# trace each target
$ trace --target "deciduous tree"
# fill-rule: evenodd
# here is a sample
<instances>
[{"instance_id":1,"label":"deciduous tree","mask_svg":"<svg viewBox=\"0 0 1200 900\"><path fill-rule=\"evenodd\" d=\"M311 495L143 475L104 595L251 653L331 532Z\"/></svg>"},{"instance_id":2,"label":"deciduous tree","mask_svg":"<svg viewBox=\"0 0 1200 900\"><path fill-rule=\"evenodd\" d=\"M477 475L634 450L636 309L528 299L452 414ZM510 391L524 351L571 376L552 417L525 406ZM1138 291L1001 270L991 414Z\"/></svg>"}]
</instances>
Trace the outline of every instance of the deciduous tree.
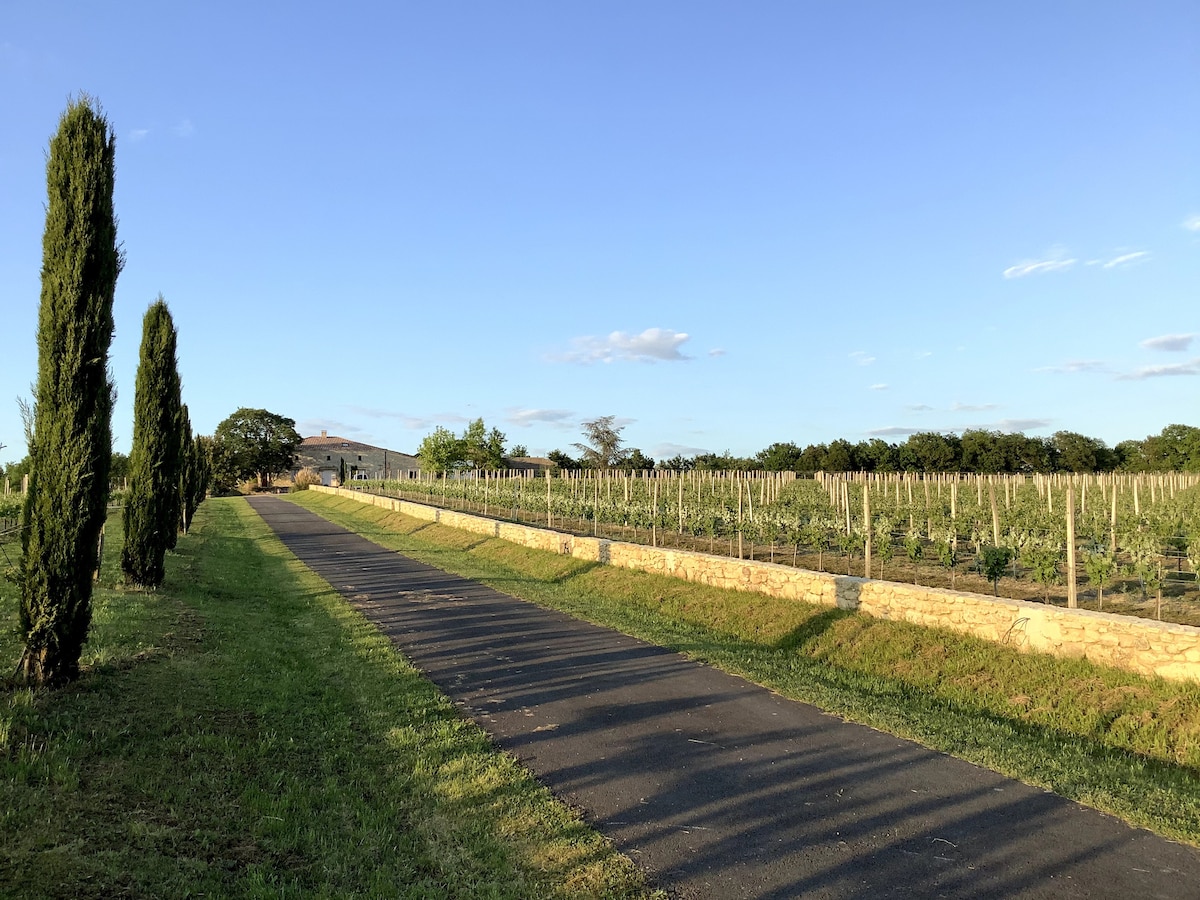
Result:
<instances>
[{"instance_id":1,"label":"deciduous tree","mask_svg":"<svg viewBox=\"0 0 1200 900\"><path fill-rule=\"evenodd\" d=\"M260 487L268 487L275 476L291 468L296 450L302 439L296 431L294 420L263 409L251 408L240 408L219 424L214 435L218 458L235 479L255 478Z\"/></svg>"}]
</instances>

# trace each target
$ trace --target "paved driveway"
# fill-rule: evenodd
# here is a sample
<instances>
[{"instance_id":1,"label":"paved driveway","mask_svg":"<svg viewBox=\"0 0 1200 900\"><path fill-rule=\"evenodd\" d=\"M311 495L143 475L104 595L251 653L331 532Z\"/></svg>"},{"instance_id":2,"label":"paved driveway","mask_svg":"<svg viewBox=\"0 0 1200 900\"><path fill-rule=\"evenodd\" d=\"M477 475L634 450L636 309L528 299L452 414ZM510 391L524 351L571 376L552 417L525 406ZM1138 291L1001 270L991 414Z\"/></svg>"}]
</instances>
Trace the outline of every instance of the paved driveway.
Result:
<instances>
[{"instance_id":1,"label":"paved driveway","mask_svg":"<svg viewBox=\"0 0 1200 900\"><path fill-rule=\"evenodd\" d=\"M282 499L262 496L249 500L288 547L382 629L408 658L562 799L583 810L587 818L674 896L689 898L969 897L974 898L1200 898L1200 853L1043 791L863 726L854 725L653 645L550 611L388 551Z\"/></svg>"}]
</instances>

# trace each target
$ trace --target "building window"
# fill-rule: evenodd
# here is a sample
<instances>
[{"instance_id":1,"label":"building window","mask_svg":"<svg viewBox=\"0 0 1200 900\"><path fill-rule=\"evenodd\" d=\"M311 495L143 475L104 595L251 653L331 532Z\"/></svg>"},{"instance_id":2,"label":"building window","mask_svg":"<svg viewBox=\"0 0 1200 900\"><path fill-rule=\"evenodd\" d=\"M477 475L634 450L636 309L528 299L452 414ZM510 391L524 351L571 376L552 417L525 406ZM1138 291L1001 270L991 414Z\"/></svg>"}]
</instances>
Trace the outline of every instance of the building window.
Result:
<instances>
[{"instance_id":1,"label":"building window","mask_svg":"<svg viewBox=\"0 0 1200 900\"><path fill-rule=\"evenodd\" d=\"M360 462L362 461L362 457L360 454L358 457L358 461Z\"/></svg>"},{"instance_id":2,"label":"building window","mask_svg":"<svg viewBox=\"0 0 1200 900\"><path fill-rule=\"evenodd\" d=\"M326 458L327 461L329 461L331 460L331 456L327 455Z\"/></svg>"}]
</instances>

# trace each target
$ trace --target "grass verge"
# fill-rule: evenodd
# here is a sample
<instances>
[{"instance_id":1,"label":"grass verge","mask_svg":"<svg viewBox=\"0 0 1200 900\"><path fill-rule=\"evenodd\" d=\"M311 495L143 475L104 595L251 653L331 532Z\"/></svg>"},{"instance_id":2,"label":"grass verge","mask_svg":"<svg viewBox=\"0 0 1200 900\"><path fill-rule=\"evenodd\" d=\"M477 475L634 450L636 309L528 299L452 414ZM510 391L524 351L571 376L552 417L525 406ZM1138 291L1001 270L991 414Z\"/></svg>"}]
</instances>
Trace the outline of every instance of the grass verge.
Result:
<instances>
[{"instance_id":1,"label":"grass verge","mask_svg":"<svg viewBox=\"0 0 1200 900\"><path fill-rule=\"evenodd\" d=\"M168 580L154 593L123 588L118 584L119 516L112 518L82 679L56 693L7 687L0 699L0 895L33 897L372 896L424 898L639 897L648 893L637 869L505 755L395 652L388 641L286 551L242 499L218 499L203 504L191 533L168 558ZM16 589L0 581L0 658L17 659Z\"/></svg>"},{"instance_id":2,"label":"grass verge","mask_svg":"<svg viewBox=\"0 0 1200 900\"><path fill-rule=\"evenodd\" d=\"M666 577L601 566L418 520L352 501L310 492L289 495L292 500L380 544L512 594L669 647L836 714L918 742L1098 808L1169 837L1200 846L1200 686L1149 679L1082 661L1025 653L960 634L754 594L721 590Z\"/></svg>"}]
</instances>

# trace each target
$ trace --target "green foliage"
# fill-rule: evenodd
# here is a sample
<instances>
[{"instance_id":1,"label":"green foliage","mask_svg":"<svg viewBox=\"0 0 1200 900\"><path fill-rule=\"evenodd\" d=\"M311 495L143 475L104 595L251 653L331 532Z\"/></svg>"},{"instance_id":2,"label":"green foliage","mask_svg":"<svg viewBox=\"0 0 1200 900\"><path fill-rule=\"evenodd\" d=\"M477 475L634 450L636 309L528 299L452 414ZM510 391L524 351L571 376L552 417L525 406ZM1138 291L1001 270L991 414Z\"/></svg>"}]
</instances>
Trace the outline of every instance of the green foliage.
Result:
<instances>
[{"instance_id":1,"label":"green foliage","mask_svg":"<svg viewBox=\"0 0 1200 900\"><path fill-rule=\"evenodd\" d=\"M98 541L105 519L111 461L111 412L114 391L108 374L108 355L113 332L113 297L122 262L113 203L115 139L108 122L92 99L83 95L69 104L50 143L38 335L39 362L30 440L31 484L25 507L21 566L21 630L26 644L18 675L31 684L57 684L75 677L91 619L92 574L98 563Z\"/></svg>"},{"instance_id":2,"label":"green foliage","mask_svg":"<svg viewBox=\"0 0 1200 900\"><path fill-rule=\"evenodd\" d=\"M1085 549L1083 555L1083 565L1089 581L1097 590L1098 603L1102 609L1103 603L1103 591L1105 586L1117 571L1116 562L1112 554L1102 546L1094 545Z\"/></svg>"},{"instance_id":3,"label":"green foliage","mask_svg":"<svg viewBox=\"0 0 1200 900\"><path fill-rule=\"evenodd\" d=\"M219 478L223 485L254 477L261 487L268 487L275 476L292 468L296 449L302 440L296 431L294 420L263 409L240 408L219 424L214 435L214 478Z\"/></svg>"},{"instance_id":4,"label":"green foliage","mask_svg":"<svg viewBox=\"0 0 1200 900\"><path fill-rule=\"evenodd\" d=\"M424 438L417 453L422 468L427 471L444 474L458 466L463 457L461 442L450 430L440 426Z\"/></svg>"},{"instance_id":5,"label":"green foliage","mask_svg":"<svg viewBox=\"0 0 1200 900\"><path fill-rule=\"evenodd\" d=\"M993 584L994 594L998 594L998 582L1005 573L1006 568L1013 561L1013 551L1007 547L999 547L992 545L983 545L980 549L979 556L982 572L985 578Z\"/></svg>"},{"instance_id":6,"label":"green foliage","mask_svg":"<svg viewBox=\"0 0 1200 900\"><path fill-rule=\"evenodd\" d=\"M498 470L505 467L505 454L504 449L505 435L494 427L489 432L482 418L478 418L469 424L460 439L460 458L457 462L464 463L469 468L481 470Z\"/></svg>"},{"instance_id":7,"label":"green foliage","mask_svg":"<svg viewBox=\"0 0 1200 900\"><path fill-rule=\"evenodd\" d=\"M345 460L346 459L339 457L338 476L339 486L344 486L347 482L348 475Z\"/></svg>"},{"instance_id":8,"label":"green foliage","mask_svg":"<svg viewBox=\"0 0 1200 900\"><path fill-rule=\"evenodd\" d=\"M632 471L645 471L654 469L656 464L654 459L646 455L638 448L633 448L625 457L620 466L620 468Z\"/></svg>"},{"instance_id":9,"label":"green foliage","mask_svg":"<svg viewBox=\"0 0 1200 900\"><path fill-rule=\"evenodd\" d=\"M1062 552L1058 547L1031 543L1022 553L1024 564L1028 567L1030 578L1047 589L1059 580L1059 567L1062 561Z\"/></svg>"},{"instance_id":10,"label":"green foliage","mask_svg":"<svg viewBox=\"0 0 1200 900\"><path fill-rule=\"evenodd\" d=\"M124 545L121 557L121 569L131 583L155 588L163 580L165 551L173 547L181 516L181 490L182 460L180 383L176 359L177 334L168 308L161 296L148 309L144 317L140 357L136 379L130 483L124 513Z\"/></svg>"},{"instance_id":11,"label":"green foliage","mask_svg":"<svg viewBox=\"0 0 1200 900\"><path fill-rule=\"evenodd\" d=\"M186 535L190 529L191 522L196 510L205 498L208 486L208 477L207 454L204 444L199 436L193 437L187 405L183 405L182 410L183 430L181 434L183 461L183 468L180 481L181 513L180 530Z\"/></svg>"}]
</instances>

